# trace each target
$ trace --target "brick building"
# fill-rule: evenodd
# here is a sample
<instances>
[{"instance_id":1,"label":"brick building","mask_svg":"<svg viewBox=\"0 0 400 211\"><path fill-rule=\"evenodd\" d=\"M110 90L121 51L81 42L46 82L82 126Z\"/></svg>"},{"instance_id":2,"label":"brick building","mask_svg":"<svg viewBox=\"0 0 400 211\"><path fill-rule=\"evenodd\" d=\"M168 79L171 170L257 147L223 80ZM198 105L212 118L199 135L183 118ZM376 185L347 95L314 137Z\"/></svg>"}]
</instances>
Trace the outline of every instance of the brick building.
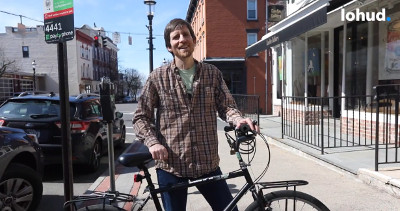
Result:
<instances>
[{"instance_id":1,"label":"brick building","mask_svg":"<svg viewBox=\"0 0 400 211\"><path fill-rule=\"evenodd\" d=\"M271 100L266 99L267 93L271 92L271 83L266 81L267 77L266 72L265 52L260 52L246 58L245 53L245 48L260 39L266 32L265 26L266 14L266 2L261 0L236 1L233 3L229 0L212 1L210 0L191 0L188 9L186 19L193 27L197 40L194 56L197 60L213 64L219 68L223 74L226 83L232 94L260 95L260 109L263 114L271 112Z\"/></svg>"}]
</instances>

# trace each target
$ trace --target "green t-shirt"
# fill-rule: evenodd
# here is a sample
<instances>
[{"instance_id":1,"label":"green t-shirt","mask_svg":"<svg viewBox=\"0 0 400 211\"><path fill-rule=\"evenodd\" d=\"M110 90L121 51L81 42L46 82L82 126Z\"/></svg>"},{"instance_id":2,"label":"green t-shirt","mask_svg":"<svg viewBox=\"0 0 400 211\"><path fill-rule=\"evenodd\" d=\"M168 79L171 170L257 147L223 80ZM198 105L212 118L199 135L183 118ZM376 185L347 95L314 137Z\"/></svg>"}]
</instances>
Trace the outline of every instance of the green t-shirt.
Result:
<instances>
[{"instance_id":1,"label":"green t-shirt","mask_svg":"<svg viewBox=\"0 0 400 211\"><path fill-rule=\"evenodd\" d=\"M192 86L193 82L194 75L196 67L196 65L193 65L193 67L187 70L180 70L179 68L179 73L182 79L186 89L186 92L189 94L193 94Z\"/></svg>"}]
</instances>

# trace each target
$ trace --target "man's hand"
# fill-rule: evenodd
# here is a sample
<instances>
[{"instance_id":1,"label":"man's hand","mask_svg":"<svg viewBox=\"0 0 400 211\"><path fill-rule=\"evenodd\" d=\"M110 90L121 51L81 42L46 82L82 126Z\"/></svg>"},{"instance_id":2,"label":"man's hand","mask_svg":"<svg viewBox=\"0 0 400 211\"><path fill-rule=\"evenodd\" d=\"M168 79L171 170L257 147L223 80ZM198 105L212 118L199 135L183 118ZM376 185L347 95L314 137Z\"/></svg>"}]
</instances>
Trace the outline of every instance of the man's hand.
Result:
<instances>
[{"instance_id":1,"label":"man's hand","mask_svg":"<svg viewBox=\"0 0 400 211\"><path fill-rule=\"evenodd\" d=\"M167 150L163 145L159 144L155 144L149 148L150 153L151 153L154 160L167 160L168 158L168 154Z\"/></svg>"},{"instance_id":2,"label":"man's hand","mask_svg":"<svg viewBox=\"0 0 400 211\"><path fill-rule=\"evenodd\" d=\"M260 131L259 126L257 125L253 125L253 121L249 118L245 118L238 120L236 123L236 129L239 129L241 125L246 124L248 124L249 125L251 130L253 131L257 131L258 134Z\"/></svg>"}]
</instances>

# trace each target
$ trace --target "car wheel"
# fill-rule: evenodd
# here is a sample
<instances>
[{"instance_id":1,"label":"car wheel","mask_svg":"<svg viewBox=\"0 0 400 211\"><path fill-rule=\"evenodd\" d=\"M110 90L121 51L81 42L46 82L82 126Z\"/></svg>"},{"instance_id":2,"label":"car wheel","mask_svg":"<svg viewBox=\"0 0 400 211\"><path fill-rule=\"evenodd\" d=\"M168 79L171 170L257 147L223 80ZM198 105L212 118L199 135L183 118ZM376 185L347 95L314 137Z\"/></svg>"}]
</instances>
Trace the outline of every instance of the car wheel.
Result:
<instances>
[{"instance_id":1,"label":"car wheel","mask_svg":"<svg viewBox=\"0 0 400 211\"><path fill-rule=\"evenodd\" d=\"M97 171L100 165L101 153L101 146L99 141L96 141L92 149L91 157L90 161L89 166L90 171L93 172Z\"/></svg>"},{"instance_id":2,"label":"car wheel","mask_svg":"<svg viewBox=\"0 0 400 211\"><path fill-rule=\"evenodd\" d=\"M35 210L39 203L42 197L43 187L41 177L38 173L31 168L23 164L13 163L8 168L3 176L3 178L0 182L0 210L26 210L31 211Z\"/></svg>"},{"instance_id":3,"label":"car wheel","mask_svg":"<svg viewBox=\"0 0 400 211\"><path fill-rule=\"evenodd\" d=\"M121 131L121 136L119 140L118 146L121 147L123 147L124 143L125 145L126 137L126 130L124 126L123 129Z\"/></svg>"}]
</instances>

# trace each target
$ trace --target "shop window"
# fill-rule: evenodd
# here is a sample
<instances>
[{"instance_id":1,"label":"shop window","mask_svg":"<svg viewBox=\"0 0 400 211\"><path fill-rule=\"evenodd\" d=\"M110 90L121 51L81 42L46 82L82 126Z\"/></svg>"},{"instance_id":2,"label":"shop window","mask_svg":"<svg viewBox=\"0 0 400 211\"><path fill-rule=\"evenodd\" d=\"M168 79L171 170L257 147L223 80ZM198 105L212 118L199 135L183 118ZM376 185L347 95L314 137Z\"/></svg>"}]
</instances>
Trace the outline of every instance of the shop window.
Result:
<instances>
[{"instance_id":1,"label":"shop window","mask_svg":"<svg viewBox=\"0 0 400 211\"><path fill-rule=\"evenodd\" d=\"M257 0L247 0L247 19L250 20L257 20Z\"/></svg>"},{"instance_id":2,"label":"shop window","mask_svg":"<svg viewBox=\"0 0 400 211\"><path fill-rule=\"evenodd\" d=\"M23 58L29 58L29 47L27 46L22 46L22 50Z\"/></svg>"}]
</instances>

